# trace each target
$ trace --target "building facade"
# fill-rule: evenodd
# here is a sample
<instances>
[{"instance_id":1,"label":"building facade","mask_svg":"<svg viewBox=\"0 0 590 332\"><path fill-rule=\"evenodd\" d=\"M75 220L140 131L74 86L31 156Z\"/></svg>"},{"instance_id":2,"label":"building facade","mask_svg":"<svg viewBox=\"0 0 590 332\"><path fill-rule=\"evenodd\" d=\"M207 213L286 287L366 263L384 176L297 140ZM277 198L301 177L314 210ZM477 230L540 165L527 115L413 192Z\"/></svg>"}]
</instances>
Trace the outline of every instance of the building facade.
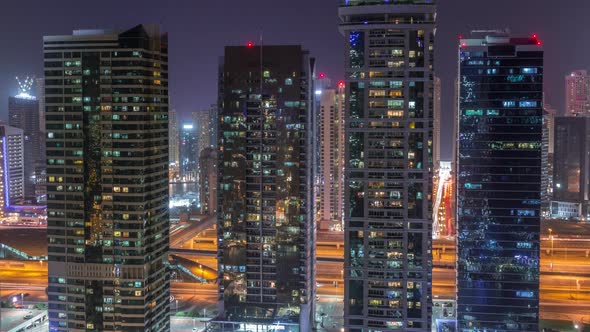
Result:
<instances>
[{"instance_id":1,"label":"building facade","mask_svg":"<svg viewBox=\"0 0 590 332\"><path fill-rule=\"evenodd\" d=\"M345 133L345 236L344 279L345 283L344 328L350 332L373 331L430 331L432 304L431 294L432 256L432 177L434 65L435 1L346 0L340 2L339 15L341 19L340 30L346 39L345 55L346 98Z\"/></svg>"},{"instance_id":2,"label":"building facade","mask_svg":"<svg viewBox=\"0 0 590 332\"><path fill-rule=\"evenodd\" d=\"M217 210L217 197L218 193L217 186L218 188L217 176L218 178L217 153L213 148L210 147L205 149L201 152L199 163L200 164L199 175L200 202L202 214L209 215L215 214Z\"/></svg>"},{"instance_id":3,"label":"building facade","mask_svg":"<svg viewBox=\"0 0 590 332\"><path fill-rule=\"evenodd\" d=\"M589 212L588 206L590 202L590 156L588 152L590 149L590 117L573 117L555 117L555 146L553 162L553 188L552 201L575 203L581 205L581 215L586 216Z\"/></svg>"},{"instance_id":4,"label":"building facade","mask_svg":"<svg viewBox=\"0 0 590 332\"><path fill-rule=\"evenodd\" d=\"M13 97L9 97L9 125L21 129L24 135L24 194L26 199L33 200L35 196L35 182L34 178L35 170L35 166L43 157L41 154L42 150L41 145L44 141L39 126L39 103L36 98L25 94L20 94Z\"/></svg>"},{"instance_id":5,"label":"building facade","mask_svg":"<svg viewBox=\"0 0 590 332\"><path fill-rule=\"evenodd\" d=\"M270 331L279 328L283 331L298 332L311 331L314 317L314 230L312 172L309 167L311 160L310 124L312 117L310 113L312 68L313 61L301 46L256 46L249 42L248 46L227 46L222 62L219 87L219 150L218 255L220 317L213 330L221 331L225 328L237 328L256 331Z\"/></svg>"},{"instance_id":6,"label":"building facade","mask_svg":"<svg viewBox=\"0 0 590 332\"><path fill-rule=\"evenodd\" d=\"M442 108L441 81L439 77L434 77L434 92L433 101L434 105L433 124L433 163L435 170L440 167L441 155L441 110Z\"/></svg>"},{"instance_id":7,"label":"building facade","mask_svg":"<svg viewBox=\"0 0 590 332\"><path fill-rule=\"evenodd\" d=\"M192 123L183 123L179 129L180 133L179 140L179 154L180 160L179 171L182 182L190 182L197 181L197 171L198 173L197 165L198 155L197 150L198 148L196 131Z\"/></svg>"},{"instance_id":8,"label":"building facade","mask_svg":"<svg viewBox=\"0 0 590 332\"><path fill-rule=\"evenodd\" d=\"M321 92L318 115L319 119L318 131L320 148L319 146L319 214L320 228L324 229L339 230L343 230L344 198L344 104L345 97L344 92L345 87L343 81L336 89L331 88L320 90L316 89L316 93Z\"/></svg>"},{"instance_id":9,"label":"building facade","mask_svg":"<svg viewBox=\"0 0 590 332\"><path fill-rule=\"evenodd\" d=\"M47 150L48 240L49 264L48 296L50 331L103 331L158 332L170 330L169 306L170 296L167 262L169 247L168 184L168 89L167 35L159 33L159 27L138 25L126 31L78 30L71 35L44 37Z\"/></svg>"},{"instance_id":10,"label":"building facade","mask_svg":"<svg viewBox=\"0 0 590 332\"><path fill-rule=\"evenodd\" d=\"M575 116L590 116L590 76L586 70L577 70L565 77L565 83L566 115Z\"/></svg>"},{"instance_id":11,"label":"building facade","mask_svg":"<svg viewBox=\"0 0 590 332\"><path fill-rule=\"evenodd\" d=\"M543 51L538 37L515 38L502 31L473 32L470 37L459 41L459 87L457 173L457 331L539 331L539 273L543 137Z\"/></svg>"},{"instance_id":12,"label":"building facade","mask_svg":"<svg viewBox=\"0 0 590 332\"><path fill-rule=\"evenodd\" d=\"M180 162L179 141L180 135L179 128L179 124L177 116L177 112L172 109L169 112L169 164L171 165L178 166Z\"/></svg>"},{"instance_id":13,"label":"building facade","mask_svg":"<svg viewBox=\"0 0 590 332\"><path fill-rule=\"evenodd\" d=\"M4 206L7 207L13 205L17 205L22 203L25 196L25 170L24 135L23 130L0 123L0 137L2 137L3 173L5 186L4 189Z\"/></svg>"}]
</instances>

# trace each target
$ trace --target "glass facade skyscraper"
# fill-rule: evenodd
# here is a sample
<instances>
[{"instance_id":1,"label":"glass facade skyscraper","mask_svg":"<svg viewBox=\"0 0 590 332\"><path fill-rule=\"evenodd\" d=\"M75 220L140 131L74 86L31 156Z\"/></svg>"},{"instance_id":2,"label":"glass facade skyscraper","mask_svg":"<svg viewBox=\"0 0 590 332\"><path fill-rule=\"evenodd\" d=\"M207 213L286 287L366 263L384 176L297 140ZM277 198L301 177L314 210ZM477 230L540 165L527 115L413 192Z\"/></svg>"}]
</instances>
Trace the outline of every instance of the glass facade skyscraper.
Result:
<instances>
[{"instance_id":1,"label":"glass facade skyscraper","mask_svg":"<svg viewBox=\"0 0 590 332\"><path fill-rule=\"evenodd\" d=\"M539 331L539 253L540 244L543 107L543 52L536 36L528 38L513 38L502 32L480 32L459 41L459 85L457 173L457 276L457 309L458 331Z\"/></svg>"},{"instance_id":2,"label":"glass facade skyscraper","mask_svg":"<svg viewBox=\"0 0 590 332\"><path fill-rule=\"evenodd\" d=\"M347 332L380 331L427 331L431 328L432 232L432 189L433 109L434 79L433 65L436 7L433 1L346 0L340 2L339 13L341 20L340 30L346 41L345 72L346 76L345 127L345 257L344 276L345 286L344 325Z\"/></svg>"},{"instance_id":3,"label":"glass facade skyscraper","mask_svg":"<svg viewBox=\"0 0 590 332\"><path fill-rule=\"evenodd\" d=\"M214 331L234 330L307 332L312 330L314 291L314 244L313 193L311 163L311 90L313 61L301 46L234 46L226 47L219 77L219 152L218 257L220 318L211 324Z\"/></svg>"},{"instance_id":4,"label":"glass facade skyscraper","mask_svg":"<svg viewBox=\"0 0 590 332\"><path fill-rule=\"evenodd\" d=\"M140 25L125 31L79 30L70 35L44 37L47 155L47 178L48 296L50 331L87 331L165 332L170 330L169 312L170 294L167 261L169 248L168 179L168 80L167 35L160 34L159 27Z\"/></svg>"}]
</instances>

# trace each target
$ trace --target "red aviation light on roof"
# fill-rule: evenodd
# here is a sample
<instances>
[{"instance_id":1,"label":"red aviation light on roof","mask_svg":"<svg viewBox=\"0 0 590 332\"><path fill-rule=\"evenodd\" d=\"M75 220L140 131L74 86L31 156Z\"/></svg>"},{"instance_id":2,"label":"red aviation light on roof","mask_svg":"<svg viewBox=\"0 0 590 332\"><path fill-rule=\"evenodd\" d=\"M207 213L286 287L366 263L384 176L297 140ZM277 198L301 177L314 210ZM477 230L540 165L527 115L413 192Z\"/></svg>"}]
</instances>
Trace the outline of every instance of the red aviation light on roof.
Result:
<instances>
[{"instance_id":1,"label":"red aviation light on roof","mask_svg":"<svg viewBox=\"0 0 590 332\"><path fill-rule=\"evenodd\" d=\"M537 41L537 45L540 46L542 45L542 42L541 41Z\"/></svg>"},{"instance_id":2,"label":"red aviation light on roof","mask_svg":"<svg viewBox=\"0 0 590 332\"><path fill-rule=\"evenodd\" d=\"M463 39L463 37L464 36L460 35L458 36L459 40Z\"/></svg>"},{"instance_id":3,"label":"red aviation light on roof","mask_svg":"<svg viewBox=\"0 0 590 332\"><path fill-rule=\"evenodd\" d=\"M342 87L346 86L345 85L344 81L339 81L338 86L342 88Z\"/></svg>"},{"instance_id":4,"label":"red aviation light on roof","mask_svg":"<svg viewBox=\"0 0 590 332\"><path fill-rule=\"evenodd\" d=\"M254 47L254 43L252 41L248 41L246 46L249 48L250 48Z\"/></svg>"},{"instance_id":5,"label":"red aviation light on roof","mask_svg":"<svg viewBox=\"0 0 590 332\"><path fill-rule=\"evenodd\" d=\"M322 72L320 73L319 74L319 78L325 78L326 76L326 74Z\"/></svg>"}]
</instances>

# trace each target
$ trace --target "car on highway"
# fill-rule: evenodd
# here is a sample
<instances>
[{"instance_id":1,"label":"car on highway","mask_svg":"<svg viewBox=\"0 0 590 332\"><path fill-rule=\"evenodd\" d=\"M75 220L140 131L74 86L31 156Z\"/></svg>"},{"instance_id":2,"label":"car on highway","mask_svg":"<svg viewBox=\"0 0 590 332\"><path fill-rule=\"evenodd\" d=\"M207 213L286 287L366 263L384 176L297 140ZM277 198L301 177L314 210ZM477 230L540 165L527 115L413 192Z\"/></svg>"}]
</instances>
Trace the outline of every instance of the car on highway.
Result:
<instances>
[{"instance_id":1,"label":"car on highway","mask_svg":"<svg viewBox=\"0 0 590 332\"><path fill-rule=\"evenodd\" d=\"M29 319L33 318L33 313L34 312L30 311L24 316L24 319Z\"/></svg>"}]
</instances>

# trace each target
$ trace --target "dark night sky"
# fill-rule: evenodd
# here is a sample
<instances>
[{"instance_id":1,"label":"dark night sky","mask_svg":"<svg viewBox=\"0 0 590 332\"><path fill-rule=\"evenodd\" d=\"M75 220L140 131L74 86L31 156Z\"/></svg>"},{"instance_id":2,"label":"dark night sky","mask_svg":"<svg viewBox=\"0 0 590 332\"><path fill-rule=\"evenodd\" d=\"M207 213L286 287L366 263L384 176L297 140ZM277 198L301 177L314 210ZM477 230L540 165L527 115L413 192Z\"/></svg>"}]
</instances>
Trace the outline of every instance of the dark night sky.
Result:
<instances>
[{"instance_id":1,"label":"dark night sky","mask_svg":"<svg viewBox=\"0 0 590 332\"><path fill-rule=\"evenodd\" d=\"M170 92L172 105L186 118L191 111L205 108L216 100L217 63L225 45L241 45L250 40L257 41L261 30L266 44L290 44L301 43L318 59L318 69L337 79L342 78L344 41L338 32L337 0L252 0L248 1L228 0L103 0L99 1L63 0L1 0L0 38L2 45L0 68L0 102L0 119L6 119L8 95L16 92L15 76L31 74L42 76L42 35L70 34L73 29L90 28L128 28L140 23L160 23L170 38ZM443 159L451 156L450 136L452 123L453 89L452 84L456 71L456 50L457 36L473 29L511 28L514 34L528 35L538 33L546 49L545 78L547 102L563 112L564 75L573 69L590 69L590 24L587 17L590 12L590 0L551 1L547 0L439 0L436 58L436 71L443 81Z\"/></svg>"}]
</instances>

